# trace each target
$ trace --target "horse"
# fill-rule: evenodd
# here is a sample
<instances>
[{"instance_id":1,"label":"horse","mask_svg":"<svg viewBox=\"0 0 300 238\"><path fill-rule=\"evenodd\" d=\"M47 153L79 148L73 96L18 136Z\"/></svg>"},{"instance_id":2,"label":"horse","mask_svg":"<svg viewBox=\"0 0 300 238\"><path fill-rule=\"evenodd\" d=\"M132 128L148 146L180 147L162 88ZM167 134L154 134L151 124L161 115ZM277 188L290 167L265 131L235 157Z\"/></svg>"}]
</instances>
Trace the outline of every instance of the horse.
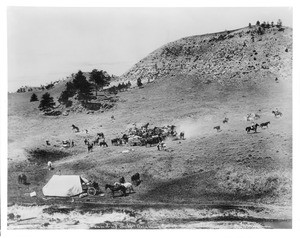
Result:
<instances>
[{"instance_id":1,"label":"horse","mask_svg":"<svg viewBox=\"0 0 300 238\"><path fill-rule=\"evenodd\" d=\"M97 133L97 137L102 138L104 138L104 133L100 132L101 133Z\"/></svg>"},{"instance_id":2,"label":"horse","mask_svg":"<svg viewBox=\"0 0 300 238\"><path fill-rule=\"evenodd\" d=\"M84 142L86 146L88 143L89 145L89 140L85 138Z\"/></svg>"},{"instance_id":3,"label":"horse","mask_svg":"<svg viewBox=\"0 0 300 238\"><path fill-rule=\"evenodd\" d=\"M103 138L99 143L99 146L104 146L108 147L108 145Z\"/></svg>"},{"instance_id":4,"label":"horse","mask_svg":"<svg viewBox=\"0 0 300 238\"><path fill-rule=\"evenodd\" d=\"M123 133L122 139L124 140L125 144L128 143L128 139L129 139L128 135L124 134Z\"/></svg>"},{"instance_id":5,"label":"horse","mask_svg":"<svg viewBox=\"0 0 300 238\"><path fill-rule=\"evenodd\" d=\"M184 141L184 132L180 132L180 139L183 139Z\"/></svg>"},{"instance_id":6,"label":"horse","mask_svg":"<svg viewBox=\"0 0 300 238\"><path fill-rule=\"evenodd\" d=\"M122 186L124 186L127 191L128 189L129 194L132 192L134 192L133 185L131 183L127 182L124 183L116 182L114 184L115 187Z\"/></svg>"},{"instance_id":7,"label":"horse","mask_svg":"<svg viewBox=\"0 0 300 238\"><path fill-rule=\"evenodd\" d=\"M256 120L260 118L260 115L256 114L254 114L254 119Z\"/></svg>"},{"instance_id":8,"label":"horse","mask_svg":"<svg viewBox=\"0 0 300 238\"><path fill-rule=\"evenodd\" d=\"M125 184L125 178L123 176L119 179L119 183L123 184L124 182Z\"/></svg>"},{"instance_id":9,"label":"horse","mask_svg":"<svg viewBox=\"0 0 300 238\"><path fill-rule=\"evenodd\" d=\"M132 177L131 175L131 180L134 185L135 183L135 186L137 186L143 181L140 179L140 175L141 174L138 173L134 174Z\"/></svg>"},{"instance_id":10,"label":"horse","mask_svg":"<svg viewBox=\"0 0 300 238\"><path fill-rule=\"evenodd\" d=\"M247 117L247 121L251 121L255 118L251 116L254 116L250 113L249 115L248 113L246 119Z\"/></svg>"},{"instance_id":11,"label":"horse","mask_svg":"<svg viewBox=\"0 0 300 238\"><path fill-rule=\"evenodd\" d=\"M280 116L281 118L282 114L282 113L278 111L272 111L272 113L273 113L275 117Z\"/></svg>"},{"instance_id":12,"label":"horse","mask_svg":"<svg viewBox=\"0 0 300 238\"><path fill-rule=\"evenodd\" d=\"M260 125L256 123L255 125L247 127L246 128L247 133L248 133L252 130L254 130L256 134L257 130L257 127Z\"/></svg>"},{"instance_id":13,"label":"horse","mask_svg":"<svg viewBox=\"0 0 300 238\"><path fill-rule=\"evenodd\" d=\"M156 137L146 138L145 140L145 144L147 148L149 144L150 148L152 144L153 145L157 144L162 141L161 137L157 136Z\"/></svg>"},{"instance_id":14,"label":"horse","mask_svg":"<svg viewBox=\"0 0 300 238\"><path fill-rule=\"evenodd\" d=\"M93 143L93 145L99 144L99 139L101 138L97 137L98 138L94 139L92 143Z\"/></svg>"},{"instance_id":15,"label":"horse","mask_svg":"<svg viewBox=\"0 0 300 238\"><path fill-rule=\"evenodd\" d=\"M112 197L114 197L114 193L117 191L121 191L123 194L123 196L126 196L126 190L125 186L121 185L117 186L106 184L105 186L105 190L107 190L107 188L111 190L112 194Z\"/></svg>"},{"instance_id":16,"label":"horse","mask_svg":"<svg viewBox=\"0 0 300 238\"><path fill-rule=\"evenodd\" d=\"M140 127L142 128L140 129L145 128L146 131L149 125L149 122L144 125Z\"/></svg>"},{"instance_id":17,"label":"horse","mask_svg":"<svg viewBox=\"0 0 300 238\"><path fill-rule=\"evenodd\" d=\"M122 140L120 138L116 138L111 140L112 145L116 145L117 146L122 144Z\"/></svg>"},{"instance_id":18,"label":"horse","mask_svg":"<svg viewBox=\"0 0 300 238\"><path fill-rule=\"evenodd\" d=\"M139 173L135 173L132 177L131 175L131 181L135 181L140 179L140 174Z\"/></svg>"},{"instance_id":19,"label":"horse","mask_svg":"<svg viewBox=\"0 0 300 238\"><path fill-rule=\"evenodd\" d=\"M50 144L49 140L46 140L46 144L49 145L50 145Z\"/></svg>"},{"instance_id":20,"label":"horse","mask_svg":"<svg viewBox=\"0 0 300 238\"><path fill-rule=\"evenodd\" d=\"M270 124L270 121L266 122L260 124L261 129L263 127L267 127L268 129L268 124Z\"/></svg>"},{"instance_id":21,"label":"horse","mask_svg":"<svg viewBox=\"0 0 300 238\"><path fill-rule=\"evenodd\" d=\"M212 128L217 130L217 132L218 132L222 131L220 130L220 126L216 126Z\"/></svg>"},{"instance_id":22,"label":"horse","mask_svg":"<svg viewBox=\"0 0 300 238\"><path fill-rule=\"evenodd\" d=\"M23 173L24 174L20 174L18 177L18 183L25 184L27 183L27 176Z\"/></svg>"},{"instance_id":23,"label":"horse","mask_svg":"<svg viewBox=\"0 0 300 238\"><path fill-rule=\"evenodd\" d=\"M93 146L95 144L89 144L88 142L87 147L88 145L87 149L88 147L88 152L92 152Z\"/></svg>"},{"instance_id":24,"label":"horse","mask_svg":"<svg viewBox=\"0 0 300 238\"><path fill-rule=\"evenodd\" d=\"M79 132L79 128L73 124L72 124L71 128L72 126L72 130L75 130L75 132Z\"/></svg>"},{"instance_id":25,"label":"horse","mask_svg":"<svg viewBox=\"0 0 300 238\"><path fill-rule=\"evenodd\" d=\"M228 123L229 119L230 118L225 117L224 121L223 119L223 124Z\"/></svg>"}]
</instances>

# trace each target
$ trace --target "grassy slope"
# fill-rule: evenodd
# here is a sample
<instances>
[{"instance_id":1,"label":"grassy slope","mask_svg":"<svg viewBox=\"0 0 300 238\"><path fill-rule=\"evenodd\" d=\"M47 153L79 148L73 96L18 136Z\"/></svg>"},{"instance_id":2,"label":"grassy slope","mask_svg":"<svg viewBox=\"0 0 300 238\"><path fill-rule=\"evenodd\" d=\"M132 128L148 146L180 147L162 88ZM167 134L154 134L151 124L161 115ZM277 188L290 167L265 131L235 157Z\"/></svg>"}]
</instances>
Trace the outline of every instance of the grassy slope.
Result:
<instances>
[{"instance_id":1,"label":"grassy slope","mask_svg":"<svg viewBox=\"0 0 300 238\"><path fill-rule=\"evenodd\" d=\"M241 78L243 84L223 86L217 82L206 84L207 76L180 75L172 77L166 76L146 85L141 89L134 88L120 94L120 100L116 108L109 112L93 114L72 114L67 117L49 118L40 115L37 109L38 102L29 103L30 93L9 95L9 143L8 147L9 166L8 191L9 201L36 201L25 194L34 190L41 196L41 189L53 174L76 174L80 174L98 181L102 187L107 183L112 183L123 175L128 181L133 173L140 172L144 180L141 186L136 188L136 193L124 198L117 198L113 200L108 196L95 199L101 202L120 202L124 203L135 202L201 203L220 202L253 202L290 204L290 180L292 165L292 110L291 77L286 77L278 83L274 83L274 74L266 74L251 78L246 75ZM70 125L75 124L81 129L89 129L91 138L98 132L103 131L109 140L125 131L127 125L134 122L142 123L150 122L150 127L171 124L175 124L186 133L187 139L183 141L167 141L168 151L157 151L156 147L132 147L134 151L127 153L122 153L125 147L95 148L93 153L87 154L83 141L87 135L83 133L74 134ZM46 169L46 162L41 166L26 161L26 149L46 148L45 143L47 139L53 144L59 144L62 139L74 139L76 147L67 150L71 155L54 162L55 170L51 172ZM284 178L278 184L284 184L283 188L271 193L254 192L245 195L234 188L237 184L246 189L243 184L252 183L256 177L255 183L265 183L268 177ZM272 121L269 129L260 129L258 134L247 134L244 128L250 124L244 118L248 112L257 112L260 108L262 117L259 122ZM26 172L31 183L28 187L18 186L17 177L21 170ZM282 118L275 119L270 111L277 107L284 113ZM221 124L225 112L230 122L225 125ZM212 128L220 124L223 132L218 133ZM111 122L111 115L115 116L116 120ZM53 150L59 148L51 146ZM237 177L241 181L235 181Z\"/></svg>"}]
</instances>

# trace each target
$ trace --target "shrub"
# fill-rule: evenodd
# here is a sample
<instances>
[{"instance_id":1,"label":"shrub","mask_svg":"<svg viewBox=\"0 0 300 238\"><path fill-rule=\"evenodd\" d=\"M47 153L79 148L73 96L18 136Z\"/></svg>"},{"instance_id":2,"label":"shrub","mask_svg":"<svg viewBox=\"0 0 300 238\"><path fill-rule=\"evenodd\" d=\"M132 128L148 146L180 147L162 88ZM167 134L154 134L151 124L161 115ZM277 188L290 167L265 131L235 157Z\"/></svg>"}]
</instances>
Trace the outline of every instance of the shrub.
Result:
<instances>
[{"instance_id":1,"label":"shrub","mask_svg":"<svg viewBox=\"0 0 300 238\"><path fill-rule=\"evenodd\" d=\"M141 81L141 78L138 78L137 81L137 86L140 87L143 85Z\"/></svg>"}]
</instances>

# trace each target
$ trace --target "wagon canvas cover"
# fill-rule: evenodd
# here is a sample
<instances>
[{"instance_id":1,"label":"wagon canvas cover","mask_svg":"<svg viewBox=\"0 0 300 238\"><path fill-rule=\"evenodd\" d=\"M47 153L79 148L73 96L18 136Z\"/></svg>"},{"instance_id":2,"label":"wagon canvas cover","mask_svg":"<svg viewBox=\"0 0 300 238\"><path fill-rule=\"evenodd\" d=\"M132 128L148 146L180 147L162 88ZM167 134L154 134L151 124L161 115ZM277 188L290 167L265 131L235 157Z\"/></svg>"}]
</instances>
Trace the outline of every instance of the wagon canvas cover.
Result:
<instances>
[{"instance_id":1,"label":"wagon canvas cover","mask_svg":"<svg viewBox=\"0 0 300 238\"><path fill-rule=\"evenodd\" d=\"M51 179L48 182L43 188L43 194L46 196L67 197L74 196L79 194L83 192L82 186L82 182L87 182L87 180L78 175L53 175Z\"/></svg>"}]
</instances>

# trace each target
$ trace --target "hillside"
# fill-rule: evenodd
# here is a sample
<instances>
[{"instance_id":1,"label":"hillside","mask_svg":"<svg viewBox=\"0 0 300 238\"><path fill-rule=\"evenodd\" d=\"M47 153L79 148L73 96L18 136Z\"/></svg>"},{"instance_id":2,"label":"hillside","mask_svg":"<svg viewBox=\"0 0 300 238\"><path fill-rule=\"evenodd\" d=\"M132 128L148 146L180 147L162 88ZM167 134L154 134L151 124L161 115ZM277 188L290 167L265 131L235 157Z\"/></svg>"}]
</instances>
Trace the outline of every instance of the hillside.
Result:
<instances>
[{"instance_id":1,"label":"hillside","mask_svg":"<svg viewBox=\"0 0 300 238\"><path fill-rule=\"evenodd\" d=\"M205 76L205 82L217 82L222 85L234 84L243 85L245 80L250 79L253 83L266 77L272 80L276 78L284 79L291 76L292 58L292 29L283 27L284 31L278 31L278 27L273 27L266 29L263 35L259 35L257 26L250 27L237 30L204 35L187 37L167 44L156 50L136 64L127 72L120 77L123 81L131 80L134 84L138 78L141 78L143 83L165 76L186 75L201 77Z\"/></svg>"},{"instance_id":2,"label":"hillside","mask_svg":"<svg viewBox=\"0 0 300 238\"><path fill-rule=\"evenodd\" d=\"M8 137L8 201L15 202L54 203L58 200L44 200L41 189L53 174L78 174L97 181L105 193L104 197L75 198L75 203L88 202L128 204L149 204L153 203L182 204L268 204L291 208L292 146L292 29L285 27L283 32L275 28L267 29L263 35L254 34L254 43L251 39L251 34L256 28L244 28L235 31L188 37L168 44L150 54L122 76L120 80L136 82L137 78L142 78L143 83L150 81L141 88L135 87L118 94L119 99L115 107L108 111L91 114L75 113L68 116L48 117L39 114L37 107L39 102L29 103L31 93L9 94ZM132 123L142 124L149 122L152 127L175 124L178 131L185 131L186 140L166 140L167 151L158 151L156 147L148 147L112 146L110 140L123 134ZM125 197L112 198L104 188L105 184L115 182L123 175L127 181L136 172L140 172L143 182L139 187L135 187L135 193ZM108 148L95 147L92 153L87 153L87 149L83 142L85 138L93 139L100 132L104 132L108 142ZM247 113L257 113L261 116L255 123L271 122L268 128L259 128L257 133L246 133L245 128L252 123L245 120ZM27 174L30 185L24 186L17 183L17 175L23 172ZM76 146L66 149L62 147L61 141L67 139L74 140ZM45 164L48 159L52 160L55 169L49 172ZM277 108L283 113L283 117L276 117L270 112ZM81 128L78 134L71 130L72 123ZM62 87L51 88L53 95L58 95ZM32 198L27 194L32 191L37 191L37 198ZM31 156L40 150L44 150L44 156ZM229 118L228 124L221 123L225 116ZM222 130L218 133L213 127L220 125ZM67 199L61 199L65 204L71 201ZM45 144L46 140L50 141L50 147ZM291 217L291 209L286 216ZM89 134L84 133L84 129L88 130ZM113 114L116 120L110 119Z\"/></svg>"}]
</instances>

